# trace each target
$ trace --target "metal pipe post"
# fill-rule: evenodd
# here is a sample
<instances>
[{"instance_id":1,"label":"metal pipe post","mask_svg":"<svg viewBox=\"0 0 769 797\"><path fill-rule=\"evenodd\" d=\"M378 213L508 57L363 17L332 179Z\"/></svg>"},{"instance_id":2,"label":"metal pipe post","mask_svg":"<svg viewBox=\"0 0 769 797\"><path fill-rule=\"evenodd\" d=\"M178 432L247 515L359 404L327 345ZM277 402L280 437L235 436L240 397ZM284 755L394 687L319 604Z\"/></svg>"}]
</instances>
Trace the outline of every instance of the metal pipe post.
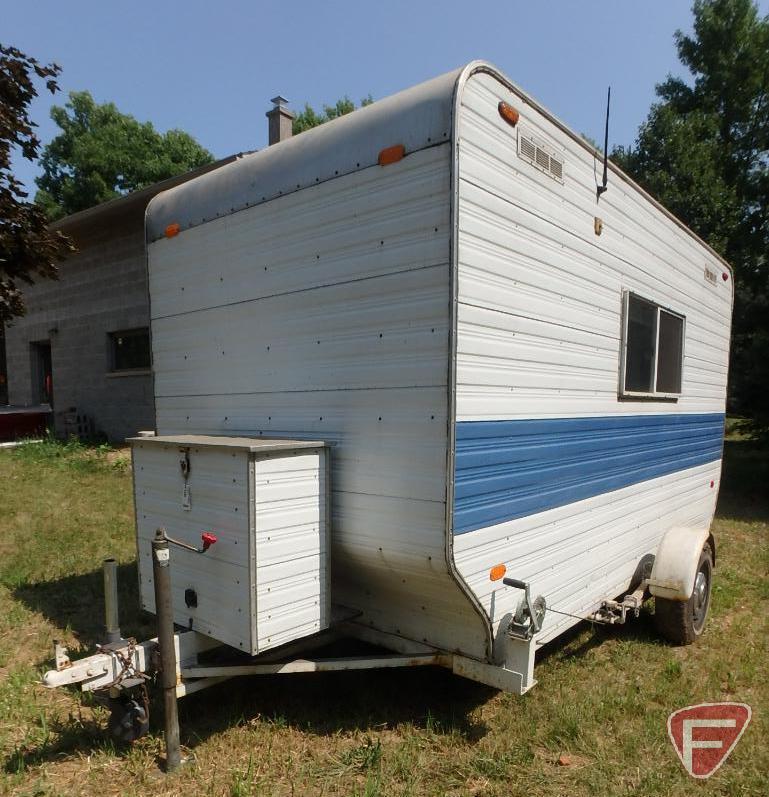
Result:
<instances>
[{"instance_id":1,"label":"metal pipe post","mask_svg":"<svg viewBox=\"0 0 769 797\"><path fill-rule=\"evenodd\" d=\"M152 543L152 560L161 672L160 676L164 699L164 721L166 752L166 766L168 773L179 767L181 761L181 753L176 689L177 683L177 674L171 589L169 544L164 528L158 528Z\"/></svg>"},{"instance_id":2,"label":"metal pipe post","mask_svg":"<svg viewBox=\"0 0 769 797\"><path fill-rule=\"evenodd\" d=\"M104 559L103 566L104 590L105 622L105 640L107 644L120 642L122 637L119 625L118 591L117 576L117 563L114 558Z\"/></svg>"}]
</instances>

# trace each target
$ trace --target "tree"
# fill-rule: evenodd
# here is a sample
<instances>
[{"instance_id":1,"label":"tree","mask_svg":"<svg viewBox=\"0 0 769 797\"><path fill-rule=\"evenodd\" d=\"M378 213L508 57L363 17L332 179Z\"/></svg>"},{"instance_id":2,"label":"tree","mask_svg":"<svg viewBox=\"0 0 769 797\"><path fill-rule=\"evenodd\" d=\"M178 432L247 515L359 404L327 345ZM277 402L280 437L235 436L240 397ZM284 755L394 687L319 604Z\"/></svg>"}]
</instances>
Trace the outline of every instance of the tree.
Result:
<instances>
[{"instance_id":1,"label":"tree","mask_svg":"<svg viewBox=\"0 0 769 797\"><path fill-rule=\"evenodd\" d=\"M56 276L56 262L73 249L70 241L63 233L49 230L44 212L37 206L27 201L28 194L23 185L11 172L11 154L15 148L27 160L33 161L37 158L40 143L29 115L29 105L37 95L36 80L44 81L46 89L54 94L58 89L56 80L61 68L54 63L45 65L15 48L0 44L0 324L24 313L24 305L19 283L32 284L36 276L52 278Z\"/></svg>"},{"instance_id":2,"label":"tree","mask_svg":"<svg viewBox=\"0 0 769 797\"><path fill-rule=\"evenodd\" d=\"M322 113L317 113L310 105L306 103L303 111L298 114L293 121L292 128L293 136L334 119L352 112L356 109L354 102L346 95L332 106L324 105ZM361 100L360 107L364 107L373 103L373 99L370 94Z\"/></svg>"},{"instance_id":3,"label":"tree","mask_svg":"<svg viewBox=\"0 0 769 797\"><path fill-rule=\"evenodd\" d=\"M696 0L693 6L694 26L692 37L678 31L675 36L679 58L692 74L692 83L670 76L655 88L660 101L653 105L633 147L616 149L612 156L624 169L733 264L737 276L730 371L730 409L752 417L757 429L769 430L769 362L769 156L769 18L760 18L753 0Z\"/></svg>"},{"instance_id":4,"label":"tree","mask_svg":"<svg viewBox=\"0 0 769 797\"><path fill-rule=\"evenodd\" d=\"M93 206L213 161L213 156L186 133L179 130L170 130L164 134L158 133L150 122L139 122L132 116L121 113L113 103L97 104L88 91L71 92L65 107L53 106L50 115L61 131L44 149L41 161L43 173L36 181L39 189L35 199L46 211L52 220Z\"/></svg>"}]
</instances>

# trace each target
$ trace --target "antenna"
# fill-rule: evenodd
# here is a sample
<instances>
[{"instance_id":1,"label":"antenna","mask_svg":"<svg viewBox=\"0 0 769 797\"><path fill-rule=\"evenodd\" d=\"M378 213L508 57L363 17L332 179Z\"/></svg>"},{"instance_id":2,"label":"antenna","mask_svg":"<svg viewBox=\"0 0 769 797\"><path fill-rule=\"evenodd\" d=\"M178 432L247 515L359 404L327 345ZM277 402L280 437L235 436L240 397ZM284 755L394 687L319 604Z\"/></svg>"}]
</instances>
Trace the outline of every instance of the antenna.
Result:
<instances>
[{"instance_id":1,"label":"antenna","mask_svg":"<svg viewBox=\"0 0 769 797\"><path fill-rule=\"evenodd\" d=\"M606 115L605 128L604 155L603 164L603 178L602 185L596 186L597 202L603 193L607 191L608 167L608 138L611 88L609 85L608 89Z\"/></svg>"}]
</instances>

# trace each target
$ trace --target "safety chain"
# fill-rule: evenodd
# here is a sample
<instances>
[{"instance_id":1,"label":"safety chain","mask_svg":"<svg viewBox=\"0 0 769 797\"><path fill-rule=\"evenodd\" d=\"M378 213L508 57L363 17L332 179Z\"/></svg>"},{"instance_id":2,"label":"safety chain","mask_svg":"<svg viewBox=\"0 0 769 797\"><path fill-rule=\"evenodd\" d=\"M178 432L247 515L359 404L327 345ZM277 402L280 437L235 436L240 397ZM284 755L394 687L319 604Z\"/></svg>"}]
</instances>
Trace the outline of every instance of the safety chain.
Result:
<instances>
[{"instance_id":1,"label":"safety chain","mask_svg":"<svg viewBox=\"0 0 769 797\"><path fill-rule=\"evenodd\" d=\"M145 717L149 717L149 695L146 683L146 680L141 683L139 688L141 697L142 705L145 713Z\"/></svg>"},{"instance_id":2,"label":"safety chain","mask_svg":"<svg viewBox=\"0 0 769 797\"><path fill-rule=\"evenodd\" d=\"M100 688L103 689L108 689L119 686L123 681L129 678L138 678L145 681L151 677L145 673L137 671L135 665L135 652L137 643L135 638L131 637L128 641L127 649L125 653L121 650L115 650L105 646L97 646L100 652L109 654L115 657L120 662L121 668L114 680Z\"/></svg>"}]
</instances>

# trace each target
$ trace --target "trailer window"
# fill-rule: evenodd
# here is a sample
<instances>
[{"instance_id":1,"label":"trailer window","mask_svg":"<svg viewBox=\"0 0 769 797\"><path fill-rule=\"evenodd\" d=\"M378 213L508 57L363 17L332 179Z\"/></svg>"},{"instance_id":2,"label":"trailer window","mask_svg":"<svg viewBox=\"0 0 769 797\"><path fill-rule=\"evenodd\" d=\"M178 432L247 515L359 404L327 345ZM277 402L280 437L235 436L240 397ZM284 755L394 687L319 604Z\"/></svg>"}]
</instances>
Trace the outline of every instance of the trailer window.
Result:
<instances>
[{"instance_id":1,"label":"trailer window","mask_svg":"<svg viewBox=\"0 0 769 797\"><path fill-rule=\"evenodd\" d=\"M642 398L655 397L675 397L681 394L683 357L684 328L685 318L633 293L627 292L624 297L622 364L620 392L621 396Z\"/></svg>"}]
</instances>

